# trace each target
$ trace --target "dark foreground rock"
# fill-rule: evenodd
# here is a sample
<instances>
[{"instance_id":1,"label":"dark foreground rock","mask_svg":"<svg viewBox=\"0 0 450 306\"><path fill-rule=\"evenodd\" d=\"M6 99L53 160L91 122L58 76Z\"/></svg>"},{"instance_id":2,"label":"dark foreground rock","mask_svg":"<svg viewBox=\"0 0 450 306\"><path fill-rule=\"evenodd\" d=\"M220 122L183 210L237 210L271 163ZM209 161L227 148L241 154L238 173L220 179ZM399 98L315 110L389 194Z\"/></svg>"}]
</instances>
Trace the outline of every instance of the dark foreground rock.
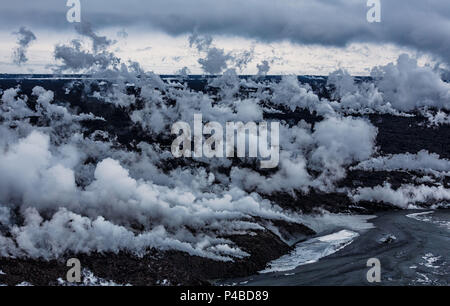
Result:
<instances>
[{"instance_id":1,"label":"dark foreground rock","mask_svg":"<svg viewBox=\"0 0 450 306\"><path fill-rule=\"evenodd\" d=\"M127 253L121 252L117 254L112 253L102 254L97 253L86 255L87 254L67 255L57 260L12 259L6 258L0 258L0 269L5 274L0 274L0 284L13 286L26 282L33 285L47 286L60 285L59 279L65 282L67 273L70 268L65 266L68 259L74 257L80 260L82 269L86 269L99 278L119 284L128 284L137 286L168 285L209 285L211 281L217 279L241 277L252 275L265 268L267 263L289 252L292 248L269 230L255 231L255 235L239 235L227 237L243 250L250 254L250 256L230 262L217 261L197 256L192 256L186 253L178 251L168 251L150 250L146 256L140 257ZM315 233L304 225L286 223L281 221L276 224L283 232L301 239Z\"/></svg>"}]
</instances>

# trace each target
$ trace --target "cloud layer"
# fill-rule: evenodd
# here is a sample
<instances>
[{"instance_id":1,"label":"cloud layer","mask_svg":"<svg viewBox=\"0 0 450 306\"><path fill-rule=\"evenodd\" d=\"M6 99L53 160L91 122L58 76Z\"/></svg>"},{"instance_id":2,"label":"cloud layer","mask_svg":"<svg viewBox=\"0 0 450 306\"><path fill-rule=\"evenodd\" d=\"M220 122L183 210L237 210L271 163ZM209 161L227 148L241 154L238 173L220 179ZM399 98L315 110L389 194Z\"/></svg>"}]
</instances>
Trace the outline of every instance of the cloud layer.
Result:
<instances>
[{"instance_id":1,"label":"cloud layer","mask_svg":"<svg viewBox=\"0 0 450 306\"><path fill-rule=\"evenodd\" d=\"M382 1L382 22L378 24L369 24L366 19L367 8L365 0L339 0L333 1L313 0L286 0L282 1L254 0L241 1L237 0L219 1L196 0L192 1L174 0L154 0L150 1L134 0L112 3L106 0L82 1L82 20L91 22L98 28L113 26L136 26L144 31L149 28L161 30L172 35L186 34L196 31L201 34L221 34L244 37L269 42L287 40L301 44L314 44L336 46L343 46L351 42L363 42L392 43L436 55L450 63L450 7L446 0L432 0L428 1L414 0ZM19 0L2 4L0 15L1 24L15 27L24 24L34 27L48 27L57 30L72 26L66 21L66 9L64 1L50 0L44 3Z\"/></svg>"}]
</instances>

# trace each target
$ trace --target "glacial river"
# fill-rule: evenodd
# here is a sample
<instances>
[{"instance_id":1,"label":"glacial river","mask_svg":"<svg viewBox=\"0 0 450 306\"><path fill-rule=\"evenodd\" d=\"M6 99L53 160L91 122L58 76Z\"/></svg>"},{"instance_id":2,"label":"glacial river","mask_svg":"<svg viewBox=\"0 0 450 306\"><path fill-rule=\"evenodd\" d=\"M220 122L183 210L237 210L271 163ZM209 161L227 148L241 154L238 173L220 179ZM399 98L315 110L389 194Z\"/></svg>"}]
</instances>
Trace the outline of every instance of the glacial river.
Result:
<instances>
[{"instance_id":1,"label":"glacial river","mask_svg":"<svg viewBox=\"0 0 450 306\"><path fill-rule=\"evenodd\" d=\"M357 232L351 229L342 228L326 235L319 235L309 240L299 243L292 252L268 264L265 270L256 275L250 277L223 281L223 285L275 286L328 285L371 285L367 280L367 273L371 267L366 266L369 258L377 258L380 262L381 280L380 285L450 285L450 210L405 211L382 213L370 221L375 226L371 229Z\"/></svg>"}]
</instances>

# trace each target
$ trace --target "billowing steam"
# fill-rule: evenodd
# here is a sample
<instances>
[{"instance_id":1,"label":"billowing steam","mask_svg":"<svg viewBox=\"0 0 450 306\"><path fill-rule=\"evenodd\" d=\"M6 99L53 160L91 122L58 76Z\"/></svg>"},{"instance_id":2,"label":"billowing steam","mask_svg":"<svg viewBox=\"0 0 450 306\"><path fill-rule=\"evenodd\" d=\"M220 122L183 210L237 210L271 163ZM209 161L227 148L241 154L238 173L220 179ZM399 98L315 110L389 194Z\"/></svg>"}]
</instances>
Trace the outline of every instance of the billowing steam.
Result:
<instances>
[{"instance_id":1,"label":"billowing steam","mask_svg":"<svg viewBox=\"0 0 450 306\"><path fill-rule=\"evenodd\" d=\"M86 128L85 123L97 124L106 120L98 115L82 113L56 100L54 93L42 87L35 87L29 97L18 87L3 90L0 106L0 255L54 258L68 252L117 252L125 250L142 256L150 248L181 250L190 254L226 261L249 256L224 237L232 234L247 233L263 228L263 220L284 220L301 224L302 216L279 207L276 202L268 201L266 196L276 192L290 193L297 191L307 194L312 190L336 193L338 181L346 177L348 168L371 170L419 170L429 174L445 175L450 171L449 162L435 154L423 151L417 154L379 156L376 141L378 130L362 115L370 113L387 113L404 116L419 109L426 113L434 109L433 117L450 108L450 85L442 81L438 73L427 67L419 67L415 60L402 55L396 63L373 69L374 80L357 82L342 69L329 76L328 85L332 92L331 100L318 96L309 85L300 83L296 76L284 76L280 82L259 81L254 79L241 79L229 65L239 69L252 60L252 51L229 53L212 46L212 37L190 36L190 42L204 57L199 60L206 74L224 73L208 82L209 87L217 90L215 94L193 91L179 83L166 82L153 73L143 71L137 63L124 63L107 49L113 43L109 39L96 35L89 26L82 25L77 32L92 39L91 49L75 39L68 45L56 45L54 55L60 62L58 71L89 72L96 76L108 77L114 85L101 87L106 81L85 80L88 86L94 81L98 88L90 94L99 102L126 113L127 119L142 130L147 138L128 147L119 141L111 130L99 127L93 131ZM204 121L251 121L262 122L267 114L305 109L322 119L316 123L280 121L280 164L272 173L258 171L258 159L194 158L190 160L176 160L165 143L170 137L170 126L177 121L192 122L194 113L202 113ZM450 192L442 186L403 186L395 190L387 185L345 191L353 201L381 201L402 207L407 207L428 201L450 200ZM261 76L270 71L269 63L265 60L258 67ZM32 34L20 44L26 47L35 38ZM239 94L242 87L255 89L244 95ZM129 91L131 82L140 93Z\"/></svg>"}]
</instances>

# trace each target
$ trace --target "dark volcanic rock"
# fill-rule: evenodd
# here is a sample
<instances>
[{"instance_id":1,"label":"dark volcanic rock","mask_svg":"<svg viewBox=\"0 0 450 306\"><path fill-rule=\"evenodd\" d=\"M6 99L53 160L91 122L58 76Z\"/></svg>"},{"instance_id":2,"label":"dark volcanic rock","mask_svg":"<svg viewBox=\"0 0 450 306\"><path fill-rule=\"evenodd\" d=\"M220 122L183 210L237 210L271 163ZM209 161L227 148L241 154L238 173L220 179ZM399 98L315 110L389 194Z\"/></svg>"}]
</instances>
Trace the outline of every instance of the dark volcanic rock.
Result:
<instances>
[{"instance_id":1,"label":"dark volcanic rock","mask_svg":"<svg viewBox=\"0 0 450 306\"><path fill-rule=\"evenodd\" d=\"M0 276L0 284L15 285L25 281L33 285L58 285L58 277L66 281L66 274L69 269L66 265L66 260L72 257L78 258L83 269L88 269L97 277L120 284L127 284L145 286L162 284L165 279L172 285L208 285L210 280L222 278L231 278L252 275L265 268L267 262L276 259L289 252L291 248L270 231L256 231L254 235L236 235L227 238L233 241L243 250L248 252L250 256L230 262L217 261L197 256L192 256L186 253L178 251L165 251L152 250L145 256L141 258L127 253L121 252L117 254L111 253L101 254L97 253L88 255L84 254L68 255L64 258L49 261L28 259L16 259L0 258L0 268L5 274ZM304 226L290 224L291 231L295 228L299 231L306 231L306 235L315 233Z\"/></svg>"},{"instance_id":2,"label":"dark volcanic rock","mask_svg":"<svg viewBox=\"0 0 450 306\"><path fill-rule=\"evenodd\" d=\"M433 128L426 126L426 119L418 115L415 117L400 117L389 115L371 115L370 120L378 129L377 145L379 146L382 153L387 154L399 154L408 152L413 154L423 150L439 154L443 158L450 158L450 125L444 125Z\"/></svg>"},{"instance_id":3,"label":"dark volcanic rock","mask_svg":"<svg viewBox=\"0 0 450 306\"><path fill-rule=\"evenodd\" d=\"M413 182L414 175L410 173L398 171L371 171L353 170L347 172L346 178L339 182L338 187L350 187L354 188L361 187L374 187L380 185L382 185L386 182L390 183L394 189L398 189L401 185L406 184Z\"/></svg>"},{"instance_id":4,"label":"dark volcanic rock","mask_svg":"<svg viewBox=\"0 0 450 306\"><path fill-rule=\"evenodd\" d=\"M328 193L312 190L308 194L304 194L298 191L289 194L287 193L274 193L270 195L266 195L266 198L281 206L281 207L288 208L295 211L301 211L304 213L316 213L323 209L333 213L360 213L369 214L381 211L394 210L398 208L386 203L376 203L364 201L361 201L355 204L351 200L346 194L334 192L332 193Z\"/></svg>"}]
</instances>

